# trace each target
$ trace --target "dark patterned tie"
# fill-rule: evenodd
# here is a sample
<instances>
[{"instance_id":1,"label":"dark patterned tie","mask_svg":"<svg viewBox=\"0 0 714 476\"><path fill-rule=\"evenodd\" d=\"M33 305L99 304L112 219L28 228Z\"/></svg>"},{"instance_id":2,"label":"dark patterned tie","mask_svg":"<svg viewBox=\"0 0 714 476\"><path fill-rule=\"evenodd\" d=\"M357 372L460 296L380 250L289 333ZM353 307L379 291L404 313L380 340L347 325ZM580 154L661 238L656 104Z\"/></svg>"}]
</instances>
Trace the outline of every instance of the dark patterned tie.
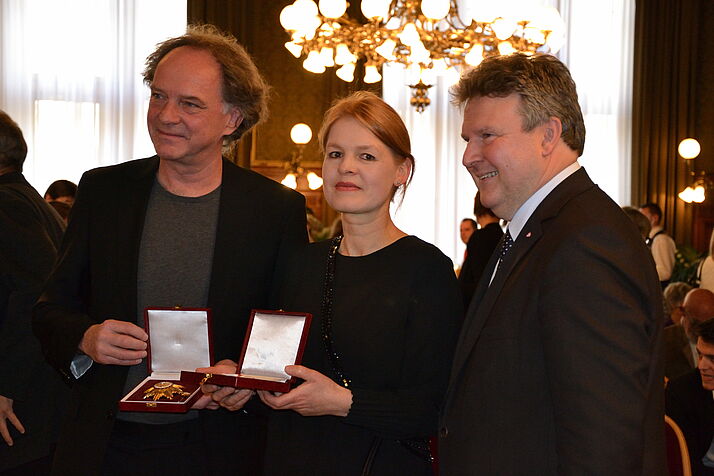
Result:
<instances>
[{"instance_id":1,"label":"dark patterned tie","mask_svg":"<svg viewBox=\"0 0 714 476\"><path fill-rule=\"evenodd\" d=\"M499 253L499 261L497 265L496 274L498 273L505 257L512 247L514 243L514 241L511 236L509 230L507 229L504 236L504 240L502 241L501 246Z\"/></svg>"}]
</instances>

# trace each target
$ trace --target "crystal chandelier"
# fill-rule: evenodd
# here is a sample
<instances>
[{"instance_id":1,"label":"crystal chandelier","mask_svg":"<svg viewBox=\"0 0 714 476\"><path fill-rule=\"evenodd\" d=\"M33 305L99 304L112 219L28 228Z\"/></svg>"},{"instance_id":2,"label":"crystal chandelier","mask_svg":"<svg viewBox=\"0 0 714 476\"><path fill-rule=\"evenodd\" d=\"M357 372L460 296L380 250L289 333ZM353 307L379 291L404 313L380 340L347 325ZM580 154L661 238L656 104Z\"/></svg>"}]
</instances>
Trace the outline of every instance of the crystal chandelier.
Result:
<instances>
[{"instance_id":1,"label":"crystal chandelier","mask_svg":"<svg viewBox=\"0 0 714 476\"><path fill-rule=\"evenodd\" d=\"M292 37L284 46L297 58L304 57L303 68L314 73L321 73L334 66L337 77L348 82L354 81L355 64L360 58L365 60L364 82L373 83L381 80L380 70L382 65L389 62L398 63L406 67L413 92L411 103L421 113L429 103L428 90L436 81L437 76L446 76L456 83L463 68L478 65L484 57L521 52L531 54L537 51L555 53L561 46L564 33L564 24L557 10L551 7L526 6L524 2L483 0L464 2L464 15L460 14L456 0L362 0L360 9L369 22L362 24L346 16L347 0L319 0L319 6L312 0L296 0L281 11L280 18L281 25Z\"/></svg>"}]
</instances>

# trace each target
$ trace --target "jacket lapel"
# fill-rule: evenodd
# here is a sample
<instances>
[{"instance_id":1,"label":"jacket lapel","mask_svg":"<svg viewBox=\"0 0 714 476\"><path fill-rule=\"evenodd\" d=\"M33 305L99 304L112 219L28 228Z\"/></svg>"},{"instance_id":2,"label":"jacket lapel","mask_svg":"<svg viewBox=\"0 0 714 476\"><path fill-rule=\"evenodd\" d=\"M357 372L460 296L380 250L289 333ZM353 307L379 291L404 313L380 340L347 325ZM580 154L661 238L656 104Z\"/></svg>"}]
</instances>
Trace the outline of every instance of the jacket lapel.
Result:
<instances>
[{"instance_id":1,"label":"jacket lapel","mask_svg":"<svg viewBox=\"0 0 714 476\"><path fill-rule=\"evenodd\" d=\"M120 197L119 215L113 220L120 225L118 230L124 230L121 234L122 238L117 244L123 243L125 251L125 259L117 261L117 276L127 277L125 283L131 283L127 286L117 286L117 292L123 294L120 302L126 306L126 316L133 316L132 322L136 322L137 304L137 284L139 252L141 245L141 239L148 202L154 182L159 162L159 158L155 156L145 162L135 175L126 177L129 190L126 196Z\"/></svg>"},{"instance_id":2,"label":"jacket lapel","mask_svg":"<svg viewBox=\"0 0 714 476\"><path fill-rule=\"evenodd\" d=\"M497 300L507 282L514 267L519 263L541 236L540 220L536 219L533 215L515 241L511 249L505 257L500 268L489 285L489 281L498 260L497 252L493 254L486 271L480 280L477 292L469 308L456 351L451 376L452 382L456 379L475 344L481 331Z\"/></svg>"},{"instance_id":3,"label":"jacket lapel","mask_svg":"<svg viewBox=\"0 0 714 476\"><path fill-rule=\"evenodd\" d=\"M237 260L243 255L239 250L251 249L249 244L251 233L245 227L250 224L260 223L259 219L253 218L254 208L249 206L249 201L253 195L249 181L244 178L245 171L224 158L223 165L219 210L208 299L208 306L214 309L220 307L220 303L226 299L232 299L235 288L240 288L241 283L233 282L224 278L233 275L231 268L241 265ZM241 276L250 276L250 270L245 269Z\"/></svg>"}]
</instances>

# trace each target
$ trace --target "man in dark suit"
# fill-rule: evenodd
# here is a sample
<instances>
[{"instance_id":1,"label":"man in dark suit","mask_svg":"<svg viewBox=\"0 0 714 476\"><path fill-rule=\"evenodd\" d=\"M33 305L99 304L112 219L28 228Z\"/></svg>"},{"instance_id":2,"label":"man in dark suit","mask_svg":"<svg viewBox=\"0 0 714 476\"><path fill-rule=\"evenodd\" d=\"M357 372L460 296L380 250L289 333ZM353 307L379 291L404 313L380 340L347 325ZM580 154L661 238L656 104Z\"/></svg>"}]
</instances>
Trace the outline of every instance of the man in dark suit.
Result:
<instances>
[{"instance_id":1,"label":"man in dark suit","mask_svg":"<svg viewBox=\"0 0 714 476\"><path fill-rule=\"evenodd\" d=\"M261 419L252 412L229 412L215 403L228 396L221 394L215 402L206 396L196 407L210 407L217 411L197 410L178 415L116 411L118 400L146 377L147 335L142 328L144 307L207 307L211 309L215 359L238 359L251 308L270 308L277 293L283 265L291 251L307 242L303 196L253 172L237 167L221 157L223 141L235 141L265 115L267 88L247 53L232 37L221 35L214 27L191 27L185 35L162 42L148 58L144 77L152 92L146 122L158 156L86 172L82 178L58 263L35 310L34 328L48 359L74 386L73 401L57 447L53 474L162 474L177 471L188 474L224 474L240 467L244 474L258 474L261 454ZM251 391L235 391L240 406L250 398Z\"/></svg>"},{"instance_id":2,"label":"man in dark suit","mask_svg":"<svg viewBox=\"0 0 714 476\"><path fill-rule=\"evenodd\" d=\"M0 439L0 475L49 474L50 455L57 433L61 413L68 400L69 392L57 374L44 360L38 344L32 333L31 324L32 308L54 264L64 228L61 218L26 180L21 171L28 151L21 129L6 113L0 111Z\"/></svg>"},{"instance_id":3,"label":"man in dark suit","mask_svg":"<svg viewBox=\"0 0 714 476\"><path fill-rule=\"evenodd\" d=\"M694 288L687 293L682 304L683 309L681 325L674 325L665 328L663 334L663 351L665 376L670 380L690 372L697 366L696 345L697 337L695 331L696 325L714 317L714 293L708 290L700 288Z\"/></svg>"},{"instance_id":4,"label":"man in dark suit","mask_svg":"<svg viewBox=\"0 0 714 476\"><path fill-rule=\"evenodd\" d=\"M697 369L692 371L669 382L665 394L666 413L678 424L686 439L691 462L692 475L714 475L714 449L713 445L714 433L714 318L696 325L698 361ZM706 464L702 460L708 455Z\"/></svg>"},{"instance_id":5,"label":"man in dark suit","mask_svg":"<svg viewBox=\"0 0 714 476\"><path fill-rule=\"evenodd\" d=\"M503 232L499 224L499 219L490 209L485 207L480 203L478 191L474 200L474 214L480 228L474 231L468 241L467 246L466 258L458 278L464 301L464 309L467 309L472 299L473 294L490 258L503 236Z\"/></svg>"},{"instance_id":6,"label":"man in dark suit","mask_svg":"<svg viewBox=\"0 0 714 476\"><path fill-rule=\"evenodd\" d=\"M576 161L583 151L585 131L574 83L566 67L552 55L514 55L487 58L463 77L454 92L457 101L465 106L462 136L467 142L463 162L479 188L482 203L509 223L500 252L494 254L474 295L479 305L469 308L458 344L441 422L440 457L443 475L541 475L564 474L655 475L663 473L663 379L660 350L663 319L661 292L651 254L631 221L592 181Z\"/></svg>"}]
</instances>

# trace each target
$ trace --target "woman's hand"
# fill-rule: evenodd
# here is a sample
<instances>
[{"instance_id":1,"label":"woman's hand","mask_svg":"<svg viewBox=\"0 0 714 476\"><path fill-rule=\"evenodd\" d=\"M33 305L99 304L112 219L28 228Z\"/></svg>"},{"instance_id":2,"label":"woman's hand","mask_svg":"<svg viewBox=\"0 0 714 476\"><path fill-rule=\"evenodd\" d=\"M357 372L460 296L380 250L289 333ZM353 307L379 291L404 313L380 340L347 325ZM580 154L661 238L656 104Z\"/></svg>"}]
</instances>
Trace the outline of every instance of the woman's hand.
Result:
<instances>
[{"instance_id":1,"label":"woman's hand","mask_svg":"<svg viewBox=\"0 0 714 476\"><path fill-rule=\"evenodd\" d=\"M302 384L285 394L274 394L267 391L259 390L258 393L262 401L271 408L277 410L293 410L304 416L318 416L325 415L346 416L352 404L352 393L349 389L342 387L321 373L303 366L295 365L285 366L285 372L290 375L305 380Z\"/></svg>"},{"instance_id":2,"label":"woman's hand","mask_svg":"<svg viewBox=\"0 0 714 476\"><path fill-rule=\"evenodd\" d=\"M223 387L211 384L205 384L200 387L204 395L191 407L194 409L210 409L214 410L222 407L232 411L241 409L245 404L256 392L248 389L240 389L232 387ZM211 367L195 369L197 372L219 374L234 374L237 370L237 364L230 360L223 360Z\"/></svg>"}]
</instances>

